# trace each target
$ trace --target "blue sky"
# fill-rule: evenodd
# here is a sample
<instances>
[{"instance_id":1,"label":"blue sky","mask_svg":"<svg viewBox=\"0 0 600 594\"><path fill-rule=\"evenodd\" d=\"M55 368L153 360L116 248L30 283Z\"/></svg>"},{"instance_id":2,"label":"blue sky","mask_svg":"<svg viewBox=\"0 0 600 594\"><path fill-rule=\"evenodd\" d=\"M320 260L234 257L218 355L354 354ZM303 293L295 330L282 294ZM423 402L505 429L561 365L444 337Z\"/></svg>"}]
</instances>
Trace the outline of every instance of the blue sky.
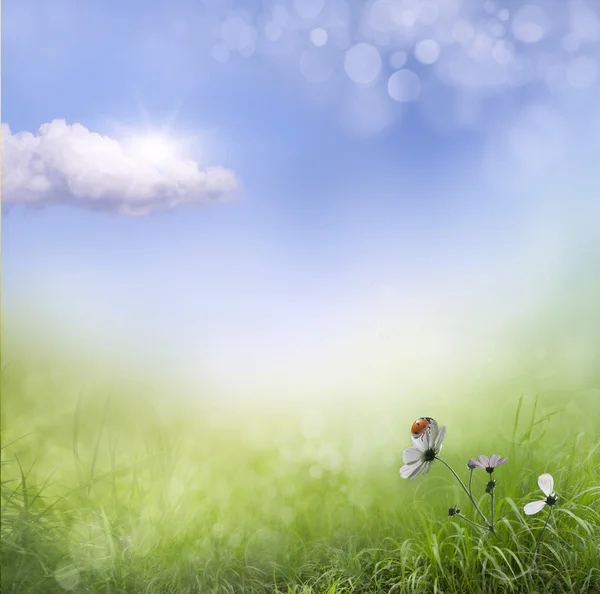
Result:
<instances>
[{"instance_id":1,"label":"blue sky","mask_svg":"<svg viewBox=\"0 0 600 594\"><path fill-rule=\"evenodd\" d=\"M96 342L108 350L138 349L214 380L219 387L297 385L301 376L325 387L348 375L403 368L417 375L433 365L456 365L458 354L477 353L501 339L503 325L517 324L548 302L548 289L595 245L598 178L593 166L600 142L600 8L583 0L504 2L381 0L374 2L319 1L89 2L5 2L3 7L3 123L11 128L4 136L3 318L32 313L67 329L73 343ZM176 147L166 163L141 151L149 133ZM116 151L101 167L96 154L104 141L90 132L109 138ZM32 187L33 163L42 162L44 185ZM31 133L25 158L14 140L19 132ZM220 174L196 175L214 166L224 168ZM209 193L201 179L210 179L215 195Z\"/></svg>"}]
</instances>

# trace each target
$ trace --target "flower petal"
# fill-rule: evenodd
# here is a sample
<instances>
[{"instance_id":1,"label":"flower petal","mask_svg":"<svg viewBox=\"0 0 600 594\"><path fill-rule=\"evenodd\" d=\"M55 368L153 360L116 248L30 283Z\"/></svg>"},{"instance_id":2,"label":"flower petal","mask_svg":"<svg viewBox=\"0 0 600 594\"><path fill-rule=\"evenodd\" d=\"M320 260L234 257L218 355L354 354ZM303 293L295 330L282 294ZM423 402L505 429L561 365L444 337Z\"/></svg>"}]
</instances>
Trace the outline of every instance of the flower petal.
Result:
<instances>
[{"instance_id":1,"label":"flower petal","mask_svg":"<svg viewBox=\"0 0 600 594\"><path fill-rule=\"evenodd\" d=\"M410 464L414 463L418 461L422 458L422 451L417 447L413 446L405 449L402 454L402 459L405 464Z\"/></svg>"},{"instance_id":2,"label":"flower petal","mask_svg":"<svg viewBox=\"0 0 600 594\"><path fill-rule=\"evenodd\" d=\"M508 461L508 458L506 457L500 457L495 464L495 467L497 467L504 464Z\"/></svg>"},{"instance_id":3,"label":"flower petal","mask_svg":"<svg viewBox=\"0 0 600 594\"><path fill-rule=\"evenodd\" d=\"M532 515L537 513L543 509L546 504L545 500L537 501L529 503L524 506L524 511L526 515Z\"/></svg>"},{"instance_id":4,"label":"flower petal","mask_svg":"<svg viewBox=\"0 0 600 594\"><path fill-rule=\"evenodd\" d=\"M478 468L485 469L485 466L478 461L473 458L470 458L467 464L468 467L474 469L474 468Z\"/></svg>"},{"instance_id":5,"label":"flower petal","mask_svg":"<svg viewBox=\"0 0 600 594\"><path fill-rule=\"evenodd\" d=\"M434 449L439 453L440 450L441 452L442 443L445 437L446 433L446 426L442 426L437 433L435 437L434 445Z\"/></svg>"},{"instance_id":6,"label":"flower petal","mask_svg":"<svg viewBox=\"0 0 600 594\"><path fill-rule=\"evenodd\" d=\"M430 425L431 431L437 433L439 429L439 427L437 421L434 419L430 419Z\"/></svg>"},{"instance_id":7,"label":"flower petal","mask_svg":"<svg viewBox=\"0 0 600 594\"><path fill-rule=\"evenodd\" d=\"M538 477L538 484L540 488L546 496L550 496L553 493L554 485L553 477L550 474L546 473Z\"/></svg>"},{"instance_id":8,"label":"flower petal","mask_svg":"<svg viewBox=\"0 0 600 594\"><path fill-rule=\"evenodd\" d=\"M432 463L433 462L423 462L423 463L419 471L418 475L424 475L428 473L431 467Z\"/></svg>"},{"instance_id":9,"label":"flower petal","mask_svg":"<svg viewBox=\"0 0 600 594\"><path fill-rule=\"evenodd\" d=\"M414 463L405 465L400 468L400 477L407 479L413 479L417 477L422 471L422 466L426 463L420 460Z\"/></svg>"},{"instance_id":10,"label":"flower petal","mask_svg":"<svg viewBox=\"0 0 600 594\"><path fill-rule=\"evenodd\" d=\"M411 436L411 439L414 447L417 447L420 451L424 451L428 448L425 447L424 440L424 435L426 434L424 434L420 436L415 438L416 437Z\"/></svg>"},{"instance_id":11,"label":"flower petal","mask_svg":"<svg viewBox=\"0 0 600 594\"><path fill-rule=\"evenodd\" d=\"M487 456L483 455L480 455L478 458L479 462L481 463L484 468L486 468L490 466L490 460Z\"/></svg>"},{"instance_id":12,"label":"flower petal","mask_svg":"<svg viewBox=\"0 0 600 594\"><path fill-rule=\"evenodd\" d=\"M417 438L412 438L413 446L415 447L422 452L425 452L427 449L424 439L425 434Z\"/></svg>"},{"instance_id":13,"label":"flower petal","mask_svg":"<svg viewBox=\"0 0 600 594\"><path fill-rule=\"evenodd\" d=\"M421 443L423 450L421 451L426 451L432 448L434 433L435 429L429 428L423 435L421 439Z\"/></svg>"},{"instance_id":14,"label":"flower petal","mask_svg":"<svg viewBox=\"0 0 600 594\"><path fill-rule=\"evenodd\" d=\"M403 465L399 470L399 471L401 478L409 478L413 471L415 466L415 464L411 464L409 465Z\"/></svg>"}]
</instances>

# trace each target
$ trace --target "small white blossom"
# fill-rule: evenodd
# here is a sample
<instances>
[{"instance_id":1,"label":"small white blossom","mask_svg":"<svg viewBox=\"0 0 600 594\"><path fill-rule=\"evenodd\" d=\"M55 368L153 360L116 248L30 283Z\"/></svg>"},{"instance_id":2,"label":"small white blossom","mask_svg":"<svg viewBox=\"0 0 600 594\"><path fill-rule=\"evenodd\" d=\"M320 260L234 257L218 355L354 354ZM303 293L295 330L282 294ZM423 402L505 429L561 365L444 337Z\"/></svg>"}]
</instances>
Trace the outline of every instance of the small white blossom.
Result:
<instances>
[{"instance_id":1,"label":"small white blossom","mask_svg":"<svg viewBox=\"0 0 600 594\"><path fill-rule=\"evenodd\" d=\"M538 477L538 485L546 497L546 499L528 503L524 507L525 514L530 515L536 514L540 511L547 505L551 507L555 505L557 500L557 496L554 492L554 482L553 477L547 473Z\"/></svg>"},{"instance_id":2,"label":"small white blossom","mask_svg":"<svg viewBox=\"0 0 600 594\"><path fill-rule=\"evenodd\" d=\"M430 429L424 433L421 437L413 440L414 445L408 448L403 451L403 460L404 464L400 470L400 474L402 478L413 479L428 472L431 465L435 458L441 451L442 447L442 443L446 433L446 426L438 428L437 423L431 425Z\"/></svg>"}]
</instances>

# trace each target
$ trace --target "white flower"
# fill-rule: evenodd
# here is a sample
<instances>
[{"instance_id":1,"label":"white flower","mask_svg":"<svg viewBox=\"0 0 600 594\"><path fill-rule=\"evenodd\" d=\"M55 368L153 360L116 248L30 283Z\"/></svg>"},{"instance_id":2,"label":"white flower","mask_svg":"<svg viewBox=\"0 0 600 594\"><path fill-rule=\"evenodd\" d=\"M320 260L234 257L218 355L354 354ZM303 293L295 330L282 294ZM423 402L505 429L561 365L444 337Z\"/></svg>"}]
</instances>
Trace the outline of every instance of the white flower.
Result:
<instances>
[{"instance_id":1,"label":"white flower","mask_svg":"<svg viewBox=\"0 0 600 594\"><path fill-rule=\"evenodd\" d=\"M402 478L413 479L428 472L431 465L435 458L440 452L442 448L442 442L446 433L446 427L444 426L438 429L438 424L432 425L430 429L417 439L413 439L414 446L408 448L403 451L403 460L404 464L400 470L400 474Z\"/></svg>"},{"instance_id":2,"label":"white flower","mask_svg":"<svg viewBox=\"0 0 600 594\"><path fill-rule=\"evenodd\" d=\"M552 476L546 473L538 477L538 484L540 488L546 496L546 499L528 503L524 507L525 514L530 515L536 514L540 511L547 505L551 507L555 505L557 500L557 496L554 492L554 481Z\"/></svg>"}]
</instances>

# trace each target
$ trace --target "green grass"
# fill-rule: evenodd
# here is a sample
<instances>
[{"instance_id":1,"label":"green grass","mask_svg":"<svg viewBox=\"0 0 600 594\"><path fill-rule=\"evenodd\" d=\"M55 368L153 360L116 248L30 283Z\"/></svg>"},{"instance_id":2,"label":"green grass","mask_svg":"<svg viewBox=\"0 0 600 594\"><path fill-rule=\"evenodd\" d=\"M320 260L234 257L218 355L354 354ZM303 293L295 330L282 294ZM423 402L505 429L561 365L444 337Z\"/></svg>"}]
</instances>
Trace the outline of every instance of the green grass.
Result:
<instances>
[{"instance_id":1,"label":"green grass","mask_svg":"<svg viewBox=\"0 0 600 594\"><path fill-rule=\"evenodd\" d=\"M188 405L161 407L160 400L138 394L124 382L83 392L50 371L9 365L2 377L2 502L1 545L2 592L285 592L424 592L600 592L600 448L597 431L600 408L596 392L526 394L521 401L518 387L495 386L474 407L458 397L435 409L434 416L449 428L442 456L467 480L467 458L495 452L509 456L509 462L496 471L499 522L496 535L481 532L448 515L448 508L457 503L468 517L476 519L465 497L447 469L435 462L429 475L410 482L399 478L402 449L410 445L408 430L414 416L412 407L391 403L361 409L342 403L323 411L322 429L302 434L298 412L234 407L230 410ZM540 498L536 477L545 471L553 474L559 499L533 565L532 550L545 520L545 512L529 518L522 513L523 503ZM489 511L489 497L483 493L487 474L475 472L474 485L484 511Z\"/></svg>"}]
</instances>

